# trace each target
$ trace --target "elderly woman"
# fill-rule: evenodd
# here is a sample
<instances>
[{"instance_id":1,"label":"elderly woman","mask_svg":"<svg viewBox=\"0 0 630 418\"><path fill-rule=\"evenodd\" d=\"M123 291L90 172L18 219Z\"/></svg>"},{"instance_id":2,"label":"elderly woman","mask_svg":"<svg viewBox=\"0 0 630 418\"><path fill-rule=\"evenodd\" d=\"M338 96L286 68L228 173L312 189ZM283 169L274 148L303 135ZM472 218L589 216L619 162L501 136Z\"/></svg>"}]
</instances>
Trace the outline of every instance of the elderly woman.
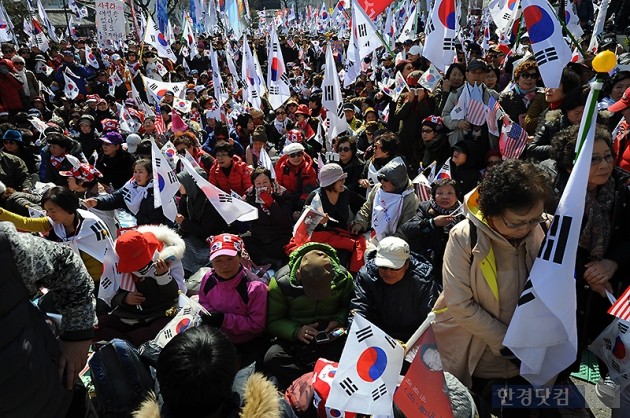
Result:
<instances>
[{"instance_id":1,"label":"elderly woman","mask_svg":"<svg viewBox=\"0 0 630 418\"><path fill-rule=\"evenodd\" d=\"M604 98L599 102L598 107L600 109L607 109L611 105L620 100L626 89L630 87L630 71L619 71L606 82L604 88Z\"/></svg>"},{"instance_id":2,"label":"elderly woman","mask_svg":"<svg viewBox=\"0 0 630 418\"><path fill-rule=\"evenodd\" d=\"M441 85L442 86L435 89L434 96L436 104L435 113L440 115L451 92L454 91L463 86L465 79L466 66L462 63L453 63L448 67Z\"/></svg>"},{"instance_id":3,"label":"elderly woman","mask_svg":"<svg viewBox=\"0 0 630 418\"><path fill-rule=\"evenodd\" d=\"M605 289L618 296L628 284L627 279L630 268L630 224L627 214L627 207L630 197L627 186L630 179L627 172L613 166L613 156L611 138L605 127L597 126L595 133L595 139L587 189L585 212L580 235L575 271L578 307L578 354L614 319L606 313L610 305L604 294ZM547 162L543 163L553 176L555 170L554 193L561 196L573 165L575 145L579 127L573 126L561 132L554 138L552 156L555 160L555 167ZM548 208L554 210L555 204Z\"/></svg>"},{"instance_id":4,"label":"elderly woman","mask_svg":"<svg viewBox=\"0 0 630 418\"><path fill-rule=\"evenodd\" d=\"M487 404L491 405L490 397L492 385L527 384L519 374L519 368L501 355L505 334L545 234L540 224L545 221L543 204L549 193L548 180L544 172L531 163L515 160L510 160L490 170L478 188L467 195L464 203L467 220L453 227L444 253L443 282L444 289L435 306L437 316L434 330L445 370L454 374ZM514 409L514 416L529 416L529 410L521 411Z\"/></svg>"},{"instance_id":5,"label":"elderly woman","mask_svg":"<svg viewBox=\"0 0 630 418\"><path fill-rule=\"evenodd\" d=\"M305 147L301 144L296 142L288 144L284 147L282 155L275 165L275 172L278 183L284 187L291 195L291 202L295 220L299 215L309 194L317 187L317 175L315 170L313 161L309 155L305 153Z\"/></svg>"},{"instance_id":6,"label":"elderly woman","mask_svg":"<svg viewBox=\"0 0 630 418\"><path fill-rule=\"evenodd\" d=\"M517 65L514 71L514 81L511 88L500 95L499 102L503 109L512 120L533 134L536 127L531 125L526 127L526 116L529 106L535 101L543 104L545 100L545 95L543 90L536 85L540 77L537 63L533 60L528 60Z\"/></svg>"},{"instance_id":7,"label":"elderly woman","mask_svg":"<svg viewBox=\"0 0 630 418\"><path fill-rule=\"evenodd\" d=\"M251 186L251 182L250 178L251 170L247 165L239 156L235 155L235 150L234 145L228 142L222 141L216 143L214 148L215 160L209 171L209 181L216 186L225 192L229 194L232 190L240 196L244 195L246 190Z\"/></svg>"},{"instance_id":8,"label":"elderly woman","mask_svg":"<svg viewBox=\"0 0 630 418\"><path fill-rule=\"evenodd\" d=\"M243 237L251 259L258 265L271 264L273 269L278 269L288 261L284 248L290 241L292 234L292 216L291 197L288 191L275 180L273 179L270 171L263 167L258 167L252 172L251 179L253 186L248 189L245 196L248 203L258 208L258 219L251 222L250 227L251 235Z\"/></svg>"},{"instance_id":9,"label":"elderly woman","mask_svg":"<svg viewBox=\"0 0 630 418\"><path fill-rule=\"evenodd\" d=\"M359 183L363 172L365 163L357 156L357 139L346 135L342 135L336 138L334 145L334 149L339 155L339 159L338 163L346 174L347 176L345 184L346 188L350 191L350 208L354 214L357 212L365 201L365 194Z\"/></svg>"},{"instance_id":10,"label":"elderly woman","mask_svg":"<svg viewBox=\"0 0 630 418\"><path fill-rule=\"evenodd\" d=\"M401 230L412 251L422 254L433 262L434 269L434 276L438 283L442 284L442 262L450 230L460 221L464 218L461 202L458 200L457 183L454 179L441 179L434 182L431 187L431 197L429 201L421 202L414 217L401 226Z\"/></svg>"}]
</instances>

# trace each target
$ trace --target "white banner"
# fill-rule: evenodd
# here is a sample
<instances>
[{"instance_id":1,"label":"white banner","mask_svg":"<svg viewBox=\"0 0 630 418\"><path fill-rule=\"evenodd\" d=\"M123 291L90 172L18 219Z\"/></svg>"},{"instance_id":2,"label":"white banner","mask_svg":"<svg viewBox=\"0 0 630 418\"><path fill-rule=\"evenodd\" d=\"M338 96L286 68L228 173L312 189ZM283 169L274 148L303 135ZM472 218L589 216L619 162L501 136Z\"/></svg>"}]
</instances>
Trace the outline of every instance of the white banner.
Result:
<instances>
[{"instance_id":1,"label":"white banner","mask_svg":"<svg viewBox=\"0 0 630 418\"><path fill-rule=\"evenodd\" d=\"M120 43L126 42L126 28L125 24L127 20L124 14L124 2L117 0L100 0L95 3L97 34L98 44L100 48L111 47L115 47Z\"/></svg>"}]
</instances>

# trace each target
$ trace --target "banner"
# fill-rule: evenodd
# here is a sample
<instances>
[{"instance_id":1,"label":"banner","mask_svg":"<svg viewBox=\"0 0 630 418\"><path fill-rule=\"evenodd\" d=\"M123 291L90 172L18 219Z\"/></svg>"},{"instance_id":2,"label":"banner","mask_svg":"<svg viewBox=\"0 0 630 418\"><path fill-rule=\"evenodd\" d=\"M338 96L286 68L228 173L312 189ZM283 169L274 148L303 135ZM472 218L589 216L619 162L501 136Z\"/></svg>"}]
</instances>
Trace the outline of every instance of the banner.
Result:
<instances>
[{"instance_id":1,"label":"banner","mask_svg":"<svg viewBox=\"0 0 630 418\"><path fill-rule=\"evenodd\" d=\"M98 44L100 48L104 48L108 47L116 49L118 44L126 42L126 25L127 20L124 14L124 2L117 0L98 0L95 4L97 35Z\"/></svg>"}]
</instances>

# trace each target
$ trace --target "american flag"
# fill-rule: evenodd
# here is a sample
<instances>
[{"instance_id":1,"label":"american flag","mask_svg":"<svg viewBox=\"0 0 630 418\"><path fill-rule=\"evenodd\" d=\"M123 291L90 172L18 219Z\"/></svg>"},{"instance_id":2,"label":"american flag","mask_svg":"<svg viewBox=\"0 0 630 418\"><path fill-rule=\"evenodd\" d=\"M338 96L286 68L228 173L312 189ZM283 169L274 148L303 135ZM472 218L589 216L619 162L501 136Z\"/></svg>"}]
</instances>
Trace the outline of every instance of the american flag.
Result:
<instances>
[{"instance_id":1,"label":"american flag","mask_svg":"<svg viewBox=\"0 0 630 418\"><path fill-rule=\"evenodd\" d=\"M610 308L608 311L608 313L626 321L630 321L630 286L625 291Z\"/></svg>"},{"instance_id":2,"label":"american flag","mask_svg":"<svg viewBox=\"0 0 630 418\"><path fill-rule=\"evenodd\" d=\"M431 187L430 183L421 171L417 177L413 179L412 183L414 184L415 191L421 202L425 201L429 201L431 198Z\"/></svg>"},{"instance_id":3,"label":"american flag","mask_svg":"<svg viewBox=\"0 0 630 418\"><path fill-rule=\"evenodd\" d=\"M497 100L492 96L491 96L488 102L487 122L489 133L498 137L500 133L497 121L505 116L505 113Z\"/></svg>"},{"instance_id":4,"label":"american flag","mask_svg":"<svg viewBox=\"0 0 630 418\"><path fill-rule=\"evenodd\" d=\"M479 126L483 125L486 121L488 112L488 107L481 101L471 98L467 105L466 120L473 125Z\"/></svg>"},{"instance_id":5,"label":"american flag","mask_svg":"<svg viewBox=\"0 0 630 418\"><path fill-rule=\"evenodd\" d=\"M158 104L156 104L155 107L155 128L156 132L158 135L162 135L166 132L166 128L162 115L162 113Z\"/></svg>"},{"instance_id":6,"label":"american flag","mask_svg":"<svg viewBox=\"0 0 630 418\"><path fill-rule=\"evenodd\" d=\"M504 160L507 159L515 159L519 158L528 142L528 134L520 125L514 122L510 123L505 121L504 123L499 141L499 148Z\"/></svg>"}]
</instances>

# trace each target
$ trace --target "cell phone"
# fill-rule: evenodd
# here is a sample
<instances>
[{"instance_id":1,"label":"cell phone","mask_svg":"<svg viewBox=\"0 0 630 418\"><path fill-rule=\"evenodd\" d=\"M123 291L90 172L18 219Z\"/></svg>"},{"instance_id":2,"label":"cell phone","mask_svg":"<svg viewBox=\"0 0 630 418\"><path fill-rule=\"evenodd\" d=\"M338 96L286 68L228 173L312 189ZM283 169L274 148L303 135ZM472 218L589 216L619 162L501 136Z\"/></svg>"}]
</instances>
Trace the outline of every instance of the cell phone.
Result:
<instances>
[{"instance_id":1,"label":"cell phone","mask_svg":"<svg viewBox=\"0 0 630 418\"><path fill-rule=\"evenodd\" d=\"M163 261L168 264L173 262L176 261L176 257L175 255L171 255L164 259Z\"/></svg>"},{"instance_id":2,"label":"cell phone","mask_svg":"<svg viewBox=\"0 0 630 418\"><path fill-rule=\"evenodd\" d=\"M319 331L316 336L315 339L316 343L328 342L329 340L329 336L327 332L325 331Z\"/></svg>"}]
</instances>

